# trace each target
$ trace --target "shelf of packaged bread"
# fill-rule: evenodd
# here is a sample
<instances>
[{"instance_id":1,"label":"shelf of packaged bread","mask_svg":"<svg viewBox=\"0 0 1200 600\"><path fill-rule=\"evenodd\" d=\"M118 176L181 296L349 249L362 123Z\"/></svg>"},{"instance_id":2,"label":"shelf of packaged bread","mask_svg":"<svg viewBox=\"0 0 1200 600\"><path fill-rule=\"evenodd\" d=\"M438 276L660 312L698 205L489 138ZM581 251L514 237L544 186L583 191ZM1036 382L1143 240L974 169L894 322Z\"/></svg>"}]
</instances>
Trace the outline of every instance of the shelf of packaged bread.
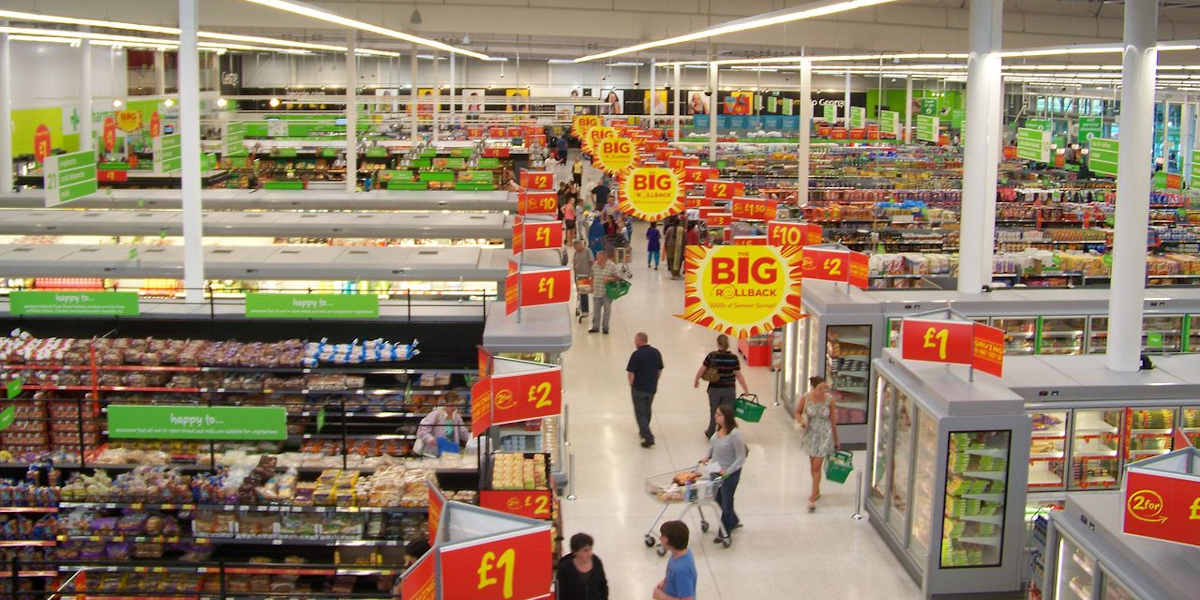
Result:
<instances>
[{"instance_id":1,"label":"shelf of packaged bread","mask_svg":"<svg viewBox=\"0 0 1200 600\"><path fill-rule=\"evenodd\" d=\"M228 371L233 372L290 373L308 374L349 373L365 375L408 375L419 374L426 371L433 371L454 373L459 371L451 369L371 368L366 366L358 367L335 366L309 367L298 366L292 367L217 366L160 366L124 365L98 365L94 367L83 365L37 364L0 364L0 371L32 370L37 371L119 371L178 372L191 373Z\"/></svg>"},{"instance_id":2,"label":"shelf of packaged bread","mask_svg":"<svg viewBox=\"0 0 1200 600\"><path fill-rule=\"evenodd\" d=\"M361 547L402 547L406 545L406 540L390 539L363 539L356 535L338 536L282 536L275 534L254 535L240 534L227 536L135 536L107 535L103 536L61 535L56 538L59 543L73 541L115 543L127 542L132 543L158 543L173 544L182 543L226 545L271 545L275 546L292 545ZM51 541L46 545L55 545L57 542Z\"/></svg>"},{"instance_id":3,"label":"shelf of packaged bread","mask_svg":"<svg viewBox=\"0 0 1200 600\"><path fill-rule=\"evenodd\" d=\"M72 573L76 571L98 572L173 573L216 574L223 573L231 575L281 575L304 576L350 576L395 575L402 573L403 569L376 567L364 565L350 565L255 563L237 563L211 564L199 566L195 564L179 565L175 564L161 565L132 564L128 563L108 564L103 561L89 562L87 564L71 563L57 565L57 570L49 573Z\"/></svg>"},{"instance_id":4,"label":"shelf of packaged bread","mask_svg":"<svg viewBox=\"0 0 1200 600\"><path fill-rule=\"evenodd\" d=\"M0 513L58 513L58 508L54 507L40 506L7 506L3 507L0 507Z\"/></svg>"},{"instance_id":5,"label":"shelf of packaged bread","mask_svg":"<svg viewBox=\"0 0 1200 600\"><path fill-rule=\"evenodd\" d=\"M111 386L92 386L88 385L76 386L62 386L39 384L33 385L24 385L22 390L41 391L79 391L90 392L94 391L111 392L134 392L157 393L200 393L202 388L179 388L157 387Z\"/></svg>"},{"instance_id":6,"label":"shelf of packaged bread","mask_svg":"<svg viewBox=\"0 0 1200 600\"><path fill-rule=\"evenodd\" d=\"M97 509L188 511L203 510L248 512L307 513L376 513L397 514L420 513L428 512L428 506L410 507L346 506L286 505L207 504L185 503L157 503L87 502L64 501L59 504L60 509L86 508Z\"/></svg>"},{"instance_id":7,"label":"shelf of packaged bread","mask_svg":"<svg viewBox=\"0 0 1200 600\"><path fill-rule=\"evenodd\" d=\"M54 546L58 543L53 540L0 540L0 548L15 547L47 547Z\"/></svg>"}]
</instances>

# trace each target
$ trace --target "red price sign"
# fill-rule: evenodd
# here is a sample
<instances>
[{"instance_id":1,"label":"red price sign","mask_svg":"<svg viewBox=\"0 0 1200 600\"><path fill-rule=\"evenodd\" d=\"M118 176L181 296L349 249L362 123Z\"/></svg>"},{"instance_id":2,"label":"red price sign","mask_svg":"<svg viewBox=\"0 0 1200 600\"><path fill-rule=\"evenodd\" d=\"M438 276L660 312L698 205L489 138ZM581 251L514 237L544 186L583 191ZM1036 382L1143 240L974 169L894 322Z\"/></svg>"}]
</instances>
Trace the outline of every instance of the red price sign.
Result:
<instances>
[{"instance_id":1,"label":"red price sign","mask_svg":"<svg viewBox=\"0 0 1200 600\"><path fill-rule=\"evenodd\" d=\"M731 211L734 219L738 219L762 221L769 221L775 218L777 213L777 201L761 198L736 197L732 201Z\"/></svg>"},{"instance_id":2,"label":"red price sign","mask_svg":"<svg viewBox=\"0 0 1200 600\"><path fill-rule=\"evenodd\" d=\"M665 160L668 166L680 176L681 181L688 181L687 176L685 171L687 167L697 167L700 161L699 157L694 155L672 154L661 160Z\"/></svg>"},{"instance_id":3,"label":"red price sign","mask_svg":"<svg viewBox=\"0 0 1200 600\"><path fill-rule=\"evenodd\" d=\"M526 170L521 172L520 179L520 184L524 189L541 190L553 190L554 180L553 173L546 171L528 171Z\"/></svg>"},{"instance_id":4,"label":"red price sign","mask_svg":"<svg viewBox=\"0 0 1200 600\"><path fill-rule=\"evenodd\" d=\"M121 169L107 169L105 170L97 170L97 181L110 183L117 182L126 182L128 178L128 171Z\"/></svg>"},{"instance_id":5,"label":"red price sign","mask_svg":"<svg viewBox=\"0 0 1200 600\"><path fill-rule=\"evenodd\" d=\"M478 380L471 388L471 403L472 431L473 435L479 436L491 426L491 377L485 377Z\"/></svg>"},{"instance_id":6,"label":"red price sign","mask_svg":"<svg viewBox=\"0 0 1200 600\"><path fill-rule=\"evenodd\" d=\"M1002 377L1005 348L1005 334L1004 330L975 322L973 326L972 367L998 377Z\"/></svg>"},{"instance_id":7,"label":"red price sign","mask_svg":"<svg viewBox=\"0 0 1200 600\"><path fill-rule=\"evenodd\" d=\"M494 126L489 128L488 136L492 138L505 138L507 132L506 128L502 127L496 127Z\"/></svg>"},{"instance_id":8,"label":"red price sign","mask_svg":"<svg viewBox=\"0 0 1200 600\"><path fill-rule=\"evenodd\" d=\"M562 221L553 221L551 222L538 222L534 223L526 222L522 225L523 233L523 250L529 250L557 248L562 247L564 240L564 230ZM514 252L518 251L514 242Z\"/></svg>"},{"instance_id":9,"label":"red price sign","mask_svg":"<svg viewBox=\"0 0 1200 600\"><path fill-rule=\"evenodd\" d=\"M766 236L735 236L731 239L734 245L756 245L765 246L769 244Z\"/></svg>"},{"instance_id":10,"label":"red price sign","mask_svg":"<svg viewBox=\"0 0 1200 600\"><path fill-rule=\"evenodd\" d=\"M562 376L561 368L555 367L531 373L491 377L492 425L523 421L560 414L562 409Z\"/></svg>"},{"instance_id":11,"label":"red price sign","mask_svg":"<svg viewBox=\"0 0 1200 600\"><path fill-rule=\"evenodd\" d=\"M844 250L826 249L807 247L803 250L802 269L802 277L806 278L840 282L847 281L849 270L849 263L848 252Z\"/></svg>"},{"instance_id":12,"label":"red price sign","mask_svg":"<svg viewBox=\"0 0 1200 600\"><path fill-rule=\"evenodd\" d=\"M732 214L728 212L711 212L704 216L706 225L709 227L725 227L731 225L733 220Z\"/></svg>"},{"instance_id":13,"label":"red price sign","mask_svg":"<svg viewBox=\"0 0 1200 600\"><path fill-rule=\"evenodd\" d=\"M161 136L161 118L158 112L154 111L151 116L150 121L150 137L155 138Z\"/></svg>"},{"instance_id":14,"label":"red price sign","mask_svg":"<svg viewBox=\"0 0 1200 600\"><path fill-rule=\"evenodd\" d=\"M520 278L518 273L519 267L514 261L510 260L508 264L508 272L505 279L505 287L506 315L511 315L519 308L519 292Z\"/></svg>"},{"instance_id":15,"label":"red price sign","mask_svg":"<svg viewBox=\"0 0 1200 600\"><path fill-rule=\"evenodd\" d=\"M549 490L481 490L479 497L479 506L519 516L536 519L548 520L552 519L553 496Z\"/></svg>"},{"instance_id":16,"label":"red price sign","mask_svg":"<svg viewBox=\"0 0 1200 600\"><path fill-rule=\"evenodd\" d=\"M472 140L476 140L481 139L485 137L484 132L485 132L484 128L475 126L473 127L467 127L466 132L468 139Z\"/></svg>"},{"instance_id":17,"label":"red price sign","mask_svg":"<svg viewBox=\"0 0 1200 600\"><path fill-rule=\"evenodd\" d=\"M653 154L656 160L664 162L669 162L670 158L674 156L681 155L681 151L679 149L670 147L661 147L655 149Z\"/></svg>"},{"instance_id":18,"label":"red price sign","mask_svg":"<svg viewBox=\"0 0 1200 600\"><path fill-rule=\"evenodd\" d=\"M437 600L436 593L436 561L432 553L428 553L420 559L404 574L401 584L401 600Z\"/></svg>"},{"instance_id":19,"label":"red price sign","mask_svg":"<svg viewBox=\"0 0 1200 600\"><path fill-rule=\"evenodd\" d=\"M523 131L521 127L517 126L508 127L506 131L507 137L513 138L522 137Z\"/></svg>"},{"instance_id":20,"label":"red price sign","mask_svg":"<svg viewBox=\"0 0 1200 600\"><path fill-rule=\"evenodd\" d=\"M524 307L569 302L571 289L571 268L557 268L520 273L520 306Z\"/></svg>"},{"instance_id":21,"label":"red price sign","mask_svg":"<svg viewBox=\"0 0 1200 600\"><path fill-rule=\"evenodd\" d=\"M961 364L971 364L973 353L973 323L960 321L917 319L903 319L901 326L901 343L902 359Z\"/></svg>"},{"instance_id":22,"label":"red price sign","mask_svg":"<svg viewBox=\"0 0 1200 600\"><path fill-rule=\"evenodd\" d=\"M444 496L439 488L432 481L426 480L429 510L428 508L428 532L430 544L435 544L440 518L445 502Z\"/></svg>"},{"instance_id":23,"label":"red price sign","mask_svg":"<svg viewBox=\"0 0 1200 600\"><path fill-rule=\"evenodd\" d=\"M820 226L815 224L770 221L767 228L767 236L772 246L803 246L820 244L822 240L822 231Z\"/></svg>"},{"instance_id":24,"label":"red price sign","mask_svg":"<svg viewBox=\"0 0 1200 600\"><path fill-rule=\"evenodd\" d=\"M39 124L36 129L33 144L34 154L36 162L41 163L51 154L52 148L52 142L51 133L48 127L44 124Z\"/></svg>"},{"instance_id":25,"label":"red price sign","mask_svg":"<svg viewBox=\"0 0 1200 600\"><path fill-rule=\"evenodd\" d=\"M857 252L848 252L847 255L848 260L847 283L860 289L865 290L869 288L869 258L866 254Z\"/></svg>"},{"instance_id":26,"label":"red price sign","mask_svg":"<svg viewBox=\"0 0 1200 600\"><path fill-rule=\"evenodd\" d=\"M557 196L555 192L529 191L523 191L518 194L518 214L524 215L533 214L556 214L557 210Z\"/></svg>"},{"instance_id":27,"label":"red price sign","mask_svg":"<svg viewBox=\"0 0 1200 600\"><path fill-rule=\"evenodd\" d=\"M705 183L705 196L714 199L724 199L729 200L744 194L744 184L740 182L721 180L707 180Z\"/></svg>"},{"instance_id":28,"label":"red price sign","mask_svg":"<svg viewBox=\"0 0 1200 600\"><path fill-rule=\"evenodd\" d=\"M1125 504L1123 529L1125 533L1192 545L1200 547L1200 481L1184 476L1162 471L1151 471L1139 469L1134 465L1126 472L1125 489Z\"/></svg>"},{"instance_id":29,"label":"red price sign","mask_svg":"<svg viewBox=\"0 0 1200 600\"><path fill-rule=\"evenodd\" d=\"M103 121L102 136L103 146L106 152L111 152L114 150L116 141L116 121L110 116Z\"/></svg>"},{"instance_id":30,"label":"red price sign","mask_svg":"<svg viewBox=\"0 0 1200 600\"><path fill-rule=\"evenodd\" d=\"M707 199L702 196L685 196L685 208L688 209L699 208L705 205Z\"/></svg>"},{"instance_id":31,"label":"red price sign","mask_svg":"<svg viewBox=\"0 0 1200 600\"><path fill-rule=\"evenodd\" d=\"M468 543L459 547L441 548L442 597L448 600L532 600L549 596L552 577L550 554L552 549L550 526L546 525L533 531L480 543Z\"/></svg>"},{"instance_id":32,"label":"red price sign","mask_svg":"<svg viewBox=\"0 0 1200 600\"><path fill-rule=\"evenodd\" d=\"M684 169L684 183L702 184L719 176L719 170L711 167L693 166L686 166Z\"/></svg>"}]
</instances>

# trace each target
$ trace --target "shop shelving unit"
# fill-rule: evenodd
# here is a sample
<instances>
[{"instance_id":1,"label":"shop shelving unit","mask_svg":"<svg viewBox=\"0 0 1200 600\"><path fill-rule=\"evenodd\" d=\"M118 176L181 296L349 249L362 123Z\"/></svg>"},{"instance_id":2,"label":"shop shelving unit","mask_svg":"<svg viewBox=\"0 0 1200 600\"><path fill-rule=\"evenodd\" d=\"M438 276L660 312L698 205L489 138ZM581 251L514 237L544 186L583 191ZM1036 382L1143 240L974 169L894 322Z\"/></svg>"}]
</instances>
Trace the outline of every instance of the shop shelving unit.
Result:
<instances>
[{"instance_id":1,"label":"shop shelving unit","mask_svg":"<svg viewBox=\"0 0 1200 600\"><path fill-rule=\"evenodd\" d=\"M380 190L351 194L341 190L307 190L302 193L280 190L206 189L202 193L205 210L306 210L329 211L355 210L370 211L423 211L440 210L463 211L517 211L517 194L506 191L457 191L435 190L408 191ZM77 208L181 209L181 194L179 190L161 189L142 190L119 190L107 191L74 201L68 206ZM0 208L40 208L44 206L43 195L35 193L0 193Z\"/></svg>"}]
</instances>

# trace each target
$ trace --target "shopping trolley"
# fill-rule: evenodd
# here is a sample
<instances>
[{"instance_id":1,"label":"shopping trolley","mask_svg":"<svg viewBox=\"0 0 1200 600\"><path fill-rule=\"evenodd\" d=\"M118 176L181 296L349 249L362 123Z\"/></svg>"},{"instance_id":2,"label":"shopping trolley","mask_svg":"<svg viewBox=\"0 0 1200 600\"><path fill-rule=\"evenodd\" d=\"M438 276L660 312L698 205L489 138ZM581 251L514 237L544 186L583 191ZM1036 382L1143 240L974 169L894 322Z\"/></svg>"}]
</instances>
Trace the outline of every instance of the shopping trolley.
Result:
<instances>
[{"instance_id":1,"label":"shopping trolley","mask_svg":"<svg viewBox=\"0 0 1200 600\"><path fill-rule=\"evenodd\" d=\"M585 276L576 276L575 281L578 294L592 294L593 290L593 278L590 274ZM588 313L583 312L577 307L576 311L577 321L581 323L588 315Z\"/></svg>"},{"instance_id":2,"label":"shopping trolley","mask_svg":"<svg viewBox=\"0 0 1200 600\"><path fill-rule=\"evenodd\" d=\"M677 518L682 521L691 509L695 508L699 514L701 531L706 534L711 526L703 513L702 504L708 503L717 506L717 493L723 483L723 477L717 474L705 474L703 466L693 466L683 469L651 476L646 479L646 490L664 505L645 534L644 541L648 548L654 548L659 556L664 556L668 550L658 541L655 530L672 504L685 504L684 508ZM726 548L731 547L731 539L718 520L718 530L723 540L722 545Z\"/></svg>"}]
</instances>

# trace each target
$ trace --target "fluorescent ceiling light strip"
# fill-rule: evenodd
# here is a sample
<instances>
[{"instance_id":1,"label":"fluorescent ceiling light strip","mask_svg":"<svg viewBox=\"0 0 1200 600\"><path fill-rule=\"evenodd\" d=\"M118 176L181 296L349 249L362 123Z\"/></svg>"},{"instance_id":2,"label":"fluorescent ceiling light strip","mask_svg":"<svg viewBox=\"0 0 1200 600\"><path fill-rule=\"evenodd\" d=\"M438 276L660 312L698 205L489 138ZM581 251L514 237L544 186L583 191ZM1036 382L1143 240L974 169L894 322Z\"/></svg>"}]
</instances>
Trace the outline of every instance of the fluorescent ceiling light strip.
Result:
<instances>
[{"instance_id":1,"label":"fluorescent ceiling light strip","mask_svg":"<svg viewBox=\"0 0 1200 600\"><path fill-rule=\"evenodd\" d=\"M177 40L161 38L150 38L67 30L14 27L5 26L0 28L0 32L25 35L35 35L106 41L123 42L134 44L170 45L179 45Z\"/></svg>"},{"instance_id":2,"label":"fluorescent ceiling light strip","mask_svg":"<svg viewBox=\"0 0 1200 600\"><path fill-rule=\"evenodd\" d=\"M1004 51L999 52L1002 58L1017 57L1045 56L1084 54L1120 53L1124 51L1122 45L1106 44L1094 44L1092 45L1082 45L1062 46Z\"/></svg>"},{"instance_id":3,"label":"fluorescent ceiling light strip","mask_svg":"<svg viewBox=\"0 0 1200 600\"><path fill-rule=\"evenodd\" d=\"M11 35L9 39L13 41L36 42L47 43L70 44L77 44L81 41L77 38L71 38L48 36L18 35Z\"/></svg>"},{"instance_id":4,"label":"fluorescent ceiling light strip","mask_svg":"<svg viewBox=\"0 0 1200 600\"><path fill-rule=\"evenodd\" d=\"M179 28L157 26L111 21L39 14L7 10L0 10L0 18L12 20L50 23L81 26L97 27L174 35L179 35Z\"/></svg>"},{"instance_id":5,"label":"fluorescent ceiling light strip","mask_svg":"<svg viewBox=\"0 0 1200 600\"><path fill-rule=\"evenodd\" d=\"M830 0L807 4L799 7L782 10L728 22L691 33L625 47L577 58L574 62L584 62L628 54L654 48L678 44L753 29L835 14L846 11L889 3L896 0L846 0L834 1ZM263 2L268 0L248 0L255 2Z\"/></svg>"},{"instance_id":6,"label":"fluorescent ceiling light strip","mask_svg":"<svg viewBox=\"0 0 1200 600\"><path fill-rule=\"evenodd\" d=\"M295 14L383 36L406 41L428 47L473 57L482 60L490 60L487 55L460 48L432 40L341 16L321 9L297 2L286 0L245 0L249 2Z\"/></svg>"}]
</instances>

